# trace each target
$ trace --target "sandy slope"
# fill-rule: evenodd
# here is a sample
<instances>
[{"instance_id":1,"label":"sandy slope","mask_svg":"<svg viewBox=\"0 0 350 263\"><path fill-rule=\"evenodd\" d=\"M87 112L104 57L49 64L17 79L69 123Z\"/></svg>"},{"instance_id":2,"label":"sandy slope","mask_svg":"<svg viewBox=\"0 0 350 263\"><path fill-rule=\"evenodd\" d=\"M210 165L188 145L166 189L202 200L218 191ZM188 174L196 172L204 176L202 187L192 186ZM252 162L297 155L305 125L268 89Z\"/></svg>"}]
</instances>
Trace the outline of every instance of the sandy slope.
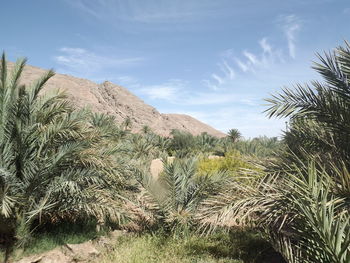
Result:
<instances>
[{"instance_id":1,"label":"sandy slope","mask_svg":"<svg viewBox=\"0 0 350 263\"><path fill-rule=\"evenodd\" d=\"M107 113L115 116L116 120L120 123L127 117L131 117L134 132L139 131L144 125L148 125L155 133L162 135L167 136L172 129L177 129L187 131L195 135L204 132L220 137L225 136L225 134L215 129L208 125L197 120L190 116L181 114L162 114L126 89L113 83L107 81L101 84L98 84L86 79L77 78L72 76L60 74L56 74L46 85L46 90L57 89L65 90L69 96L78 107L88 106L94 111ZM46 70L31 66L26 66L22 77L22 81L27 84L39 78Z\"/></svg>"}]
</instances>

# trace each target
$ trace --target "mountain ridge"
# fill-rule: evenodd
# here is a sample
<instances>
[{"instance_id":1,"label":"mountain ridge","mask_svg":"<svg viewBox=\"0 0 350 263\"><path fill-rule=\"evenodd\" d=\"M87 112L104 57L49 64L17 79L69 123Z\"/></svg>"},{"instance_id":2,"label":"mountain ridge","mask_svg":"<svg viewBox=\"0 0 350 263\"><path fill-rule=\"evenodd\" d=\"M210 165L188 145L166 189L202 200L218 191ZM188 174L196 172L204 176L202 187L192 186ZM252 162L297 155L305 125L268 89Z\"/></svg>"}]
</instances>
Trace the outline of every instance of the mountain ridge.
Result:
<instances>
[{"instance_id":1,"label":"mountain ridge","mask_svg":"<svg viewBox=\"0 0 350 263\"><path fill-rule=\"evenodd\" d=\"M99 84L87 79L75 77L70 75L56 73L45 85L44 92L54 89L64 90L70 100L72 100L77 107L88 107L94 112L101 112L113 115L118 123L123 122L128 116L131 120L132 124L132 132L139 132L143 126L147 125L156 133L163 136L169 136L172 129L176 129L189 132L195 136L203 132L210 134L217 137L225 137L224 133L188 115L172 113L161 113L155 108L148 104L124 87L118 85L108 81ZM29 84L41 77L47 70L26 64L21 79L22 84ZM13 68L12 62L8 67Z\"/></svg>"}]
</instances>

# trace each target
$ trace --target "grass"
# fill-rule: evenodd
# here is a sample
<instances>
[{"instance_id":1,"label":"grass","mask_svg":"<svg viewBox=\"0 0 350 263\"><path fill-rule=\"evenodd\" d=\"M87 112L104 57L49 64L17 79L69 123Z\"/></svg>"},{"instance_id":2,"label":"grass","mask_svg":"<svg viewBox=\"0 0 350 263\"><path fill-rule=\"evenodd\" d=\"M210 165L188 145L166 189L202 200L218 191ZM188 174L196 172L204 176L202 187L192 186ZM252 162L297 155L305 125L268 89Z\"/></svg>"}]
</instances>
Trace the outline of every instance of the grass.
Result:
<instances>
[{"instance_id":1,"label":"grass","mask_svg":"<svg viewBox=\"0 0 350 263\"><path fill-rule=\"evenodd\" d=\"M186 237L174 236L170 236L162 232L142 234L142 235L133 234L122 236L113 244L111 244L112 248L101 252L101 256L94 262L99 263L164 263L229 263L260 263L283 262L281 261L270 261L276 254L268 243L262 239L260 235L254 232L248 231L236 231L228 233L216 233L209 236L199 236L194 234L190 234ZM24 249L16 249L10 258L14 261L33 254L38 254L50 250L67 243L81 243L94 238L104 233L97 233L92 224L62 224L64 225L46 227L38 231L36 235L32 237L30 241Z\"/></svg>"},{"instance_id":2,"label":"grass","mask_svg":"<svg viewBox=\"0 0 350 263\"><path fill-rule=\"evenodd\" d=\"M194 263L198 262L215 263L257 263L270 262L269 258L265 259L268 254L274 253L268 243L262 240L258 235L246 232L236 232L229 234L215 234L207 237L203 237L194 235L184 238L169 237L159 234L155 235L147 234L139 236L135 235L125 236L120 238L111 251L105 253L95 262L108 263L116 262L121 263L181 263Z\"/></svg>"},{"instance_id":3,"label":"grass","mask_svg":"<svg viewBox=\"0 0 350 263\"><path fill-rule=\"evenodd\" d=\"M147 234L148 235L136 236L130 236L121 238L114 248L112 252L106 253L96 262L107 263L117 262L122 263L177 263L181 262L186 263L202 262L215 263L213 262L222 263L242 263L242 261L225 257L218 257L210 253L210 247L214 245L213 243L206 243L207 240L202 239L198 237L193 237L185 239L165 238L164 237Z\"/></svg>"}]
</instances>

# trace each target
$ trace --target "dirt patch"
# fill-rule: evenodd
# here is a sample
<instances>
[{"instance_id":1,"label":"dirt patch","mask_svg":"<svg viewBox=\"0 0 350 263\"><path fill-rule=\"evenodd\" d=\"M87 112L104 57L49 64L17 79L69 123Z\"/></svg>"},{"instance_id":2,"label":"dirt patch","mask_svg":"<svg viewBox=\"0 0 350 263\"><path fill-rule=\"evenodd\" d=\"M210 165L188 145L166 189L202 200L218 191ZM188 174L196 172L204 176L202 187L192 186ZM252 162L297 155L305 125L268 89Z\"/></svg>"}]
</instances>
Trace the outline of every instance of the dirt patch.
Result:
<instances>
[{"instance_id":1,"label":"dirt patch","mask_svg":"<svg viewBox=\"0 0 350 263\"><path fill-rule=\"evenodd\" d=\"M66 263L89 262L96 262L97 258L101 253L100 251L112 248L115 243L119 237L128 234L124 231L117 230L111 232L106 236L101 237L95 240L91 240L80 244L66 244L62 246L46 252L36 255L29 256L22 259L14 263Z\"/></svg>"}]
</instances>

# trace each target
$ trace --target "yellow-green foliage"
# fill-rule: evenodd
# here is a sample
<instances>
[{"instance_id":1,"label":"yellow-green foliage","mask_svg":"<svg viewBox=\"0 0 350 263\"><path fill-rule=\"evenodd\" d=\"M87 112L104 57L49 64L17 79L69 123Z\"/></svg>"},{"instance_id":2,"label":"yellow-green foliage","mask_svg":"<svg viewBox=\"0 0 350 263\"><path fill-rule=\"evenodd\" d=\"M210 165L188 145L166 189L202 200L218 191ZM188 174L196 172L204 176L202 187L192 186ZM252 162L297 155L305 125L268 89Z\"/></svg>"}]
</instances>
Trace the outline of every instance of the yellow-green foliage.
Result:
<instances>
[{"instance_id":1,"label":"yellow-green foliage","mask_svg":"<svg viewBox=\"0 0 350 263\"><path fill-rule=\"evenodd\" d=\"M211 159L207 158L203 159L198 162L198 173L201 175L208 174L212 174L218 172L228 172L229 175L235 176L239 175L241 170L251 171L255 174L262 174L263 170L252 164L243 156L237 151L233 151L228 153L225 157L219 157Z\"/></svg>"}]
</instances>

